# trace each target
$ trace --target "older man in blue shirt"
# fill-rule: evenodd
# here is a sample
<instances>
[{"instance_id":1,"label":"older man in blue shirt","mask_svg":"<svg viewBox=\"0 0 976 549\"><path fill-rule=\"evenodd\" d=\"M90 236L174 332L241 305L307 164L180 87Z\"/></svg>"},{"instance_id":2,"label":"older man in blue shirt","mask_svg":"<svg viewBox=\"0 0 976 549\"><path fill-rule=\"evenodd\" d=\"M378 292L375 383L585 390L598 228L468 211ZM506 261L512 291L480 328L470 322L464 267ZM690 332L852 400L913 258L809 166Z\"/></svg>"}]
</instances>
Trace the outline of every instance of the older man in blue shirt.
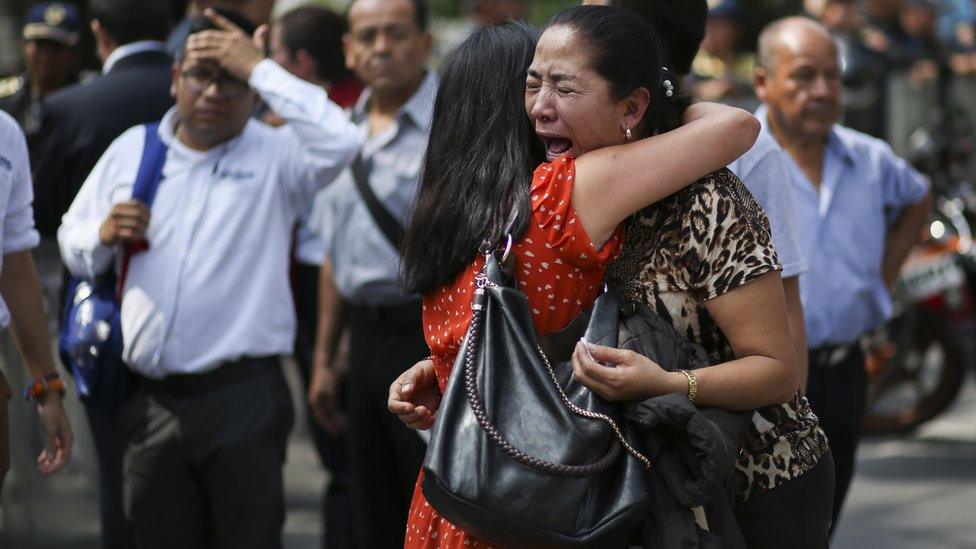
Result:
<instances>
[{"instance_id":1,"label":"older man in blue shirt","mask_svg":"<svg viewBox=\"0 0 976 549\"><path fill-rule=\"evenodd\" d=\"M773 136L788 154L787 165L793 185L801 247L810 269L800 277L800 290L810 351L808 397L830 441L837 474L834 503L835 524L851 478L866 394L866 375L858 342L861 335L883 325L892 314L888 291L910 249L917 243L931 203L927 182L883 142L835 123L840 115L842 90L837 49L827 30L812 20L795 17L772 22L760 35L760 64L756 80L757 94L765 105L756 113L763 123L763 132Z\"/></svg>"}]
</instances>

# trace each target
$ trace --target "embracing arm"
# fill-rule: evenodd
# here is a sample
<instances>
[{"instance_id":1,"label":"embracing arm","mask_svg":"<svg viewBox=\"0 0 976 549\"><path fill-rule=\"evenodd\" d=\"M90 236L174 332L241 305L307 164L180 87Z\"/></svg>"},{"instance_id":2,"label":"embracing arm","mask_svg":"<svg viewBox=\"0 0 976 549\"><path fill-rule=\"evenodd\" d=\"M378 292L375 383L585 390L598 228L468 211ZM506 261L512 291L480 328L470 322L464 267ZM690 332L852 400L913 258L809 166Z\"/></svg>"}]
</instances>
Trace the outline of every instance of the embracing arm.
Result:
<instances>
[{"instance_id":1,"label":"embracing arm","mask_svg":"<svg viewBox=\"0 0 976 549\"><path fill-rule=\"evenodd\" d=\"M582 225L598 248L609 238L618 225L631 214L679 190L698 179L727 165L750 149L759 133L759 122L745 110L709 103L696 103L685 111L685 124L677 129L631 143L594 150L581 156L576 163L576 177L572 200Z\"/></svg>"},{"instance_id":2,"label":"embracing arm","mask_svg":"<svg viewBox=\"0 0 976 549\"><path fill-rule=\"evenodd\" d=\"M770 272L750 282L706 302L706 308L727 338L737 359L732 361L696 370L699 382L697 404L733 410L742 410L790 401L801 383L800 371L789 326L783 288L779 272Z\"/></svg>"},{"instance_id":3,"label":"embracing arm","mask_svg":"<svg viewBox=\"0 0 976 549\"><path fill-rule=\"evenodd\" d=\"M734 410L745 410L790 400L800 383L798 368L787 322L786 308L779 272L769 272L752 281L707 302L706 307L729 341L736 356L741 357L735 360L695 370L698 381L696 405ZM593 345L589 352L579 344L572 358L574 377L609 401L631 401L671 393L688 393L688 379L680 372L668 372L649 359L631 351ZM606 367L604 363L614 363L616 367Z\"/></svg>"}]
</instances>

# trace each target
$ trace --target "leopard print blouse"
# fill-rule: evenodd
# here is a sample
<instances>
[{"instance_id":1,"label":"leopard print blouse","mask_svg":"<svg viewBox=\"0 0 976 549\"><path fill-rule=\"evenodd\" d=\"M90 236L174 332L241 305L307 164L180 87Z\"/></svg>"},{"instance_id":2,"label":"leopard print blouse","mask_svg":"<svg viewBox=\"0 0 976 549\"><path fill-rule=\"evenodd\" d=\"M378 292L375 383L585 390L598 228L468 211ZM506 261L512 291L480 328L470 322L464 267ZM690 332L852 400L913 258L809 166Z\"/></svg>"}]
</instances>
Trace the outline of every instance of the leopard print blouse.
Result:
<instances>
[{"instance_id":1,"label":"leopard print blouse","mask_svg":"<svg viewBox=\"0 0 976 549\"><path fill-rule=\"evenodd\" d=\"M638 213L629 223L621 255L609 268L606 279L622 298L644 303L675 326L690 341L703 346L713 364L735 360L728 341L705 307L705 302L747 283L768 272L781 270L771 239L768 221L761 207L741 181L726 168L703 178L681 191ZM763 407L754 411L736 467L741 499L778 486L810 470L828 450L827 440L806 399L798 391L791 402Z\"/></svg>"}]
</instances>

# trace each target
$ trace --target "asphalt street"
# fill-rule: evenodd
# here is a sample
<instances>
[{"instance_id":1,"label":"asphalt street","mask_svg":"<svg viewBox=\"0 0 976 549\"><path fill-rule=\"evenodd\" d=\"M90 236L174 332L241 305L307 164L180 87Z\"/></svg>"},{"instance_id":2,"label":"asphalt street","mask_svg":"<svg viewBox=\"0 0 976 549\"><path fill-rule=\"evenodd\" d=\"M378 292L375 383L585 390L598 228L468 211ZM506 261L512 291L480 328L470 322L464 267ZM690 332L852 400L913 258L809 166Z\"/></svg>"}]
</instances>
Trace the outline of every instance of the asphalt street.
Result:
<instances>
[{"instance_id":1,"label":"asphalt street","mask_svg":"<svg viewBox=\"0 0 976 549\"><path fill-rule=\"evenodd\" d=\"M971 375L959 399L949 411L910 436L867 440L860 449L857 476L834 541L836 549L947 549L976 548L976 386ZM40 479L30 464L40 445L35 417L20 398L11 403L14 464L0 499L0 549L98 549L97 497L93 480L95 467L93 449L79 407L72 406L70 412L79 437L72 464L58 476ZM303 426L298 425L291 439L285 472L288 509L283 543L286 549L316 549L320 547L319 497L328 479L322 470ZM23 380L8 373L14 388ZM292 385L297 389L296 376L289 369Z\"/></svg>"}]
</instances>

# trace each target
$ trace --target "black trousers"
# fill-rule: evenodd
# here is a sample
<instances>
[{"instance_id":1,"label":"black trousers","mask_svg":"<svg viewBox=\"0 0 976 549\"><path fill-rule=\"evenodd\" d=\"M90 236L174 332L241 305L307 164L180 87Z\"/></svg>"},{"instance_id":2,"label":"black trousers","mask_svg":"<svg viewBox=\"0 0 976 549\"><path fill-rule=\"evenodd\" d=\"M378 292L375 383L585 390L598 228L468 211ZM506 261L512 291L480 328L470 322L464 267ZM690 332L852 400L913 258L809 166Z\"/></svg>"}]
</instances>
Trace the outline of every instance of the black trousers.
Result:
<instances>
[{"instance_id":1,"label":"black trousers","mask_svg":"<svg viewBox=\"0 0 976 549\"><path fill-rule=\"evenodd\" d=\"M864 364L864 356L859 345L855 344L846 348L833 346L811 350L809 354L809 375L807 396L813 411L818 417L829 442L834 462L836 479L833 502L831 532L835 528L853 476L857 448L861 433L861 424L865 411L867 392L867 376Z\"/></svg>"},{"instance_id":2,"label":"black trousers","mask_svg":"<svg viewBox=\"0 0 976 549\"><path fill-rule=\"evenodd\" d=\"M98 469L98 489L100 505L100 517L103 549L132 549L136 547L135 540L131 526L125 516L123 502L123 457L125 446L125 440L117 428L114 415L100 407L95 405L85 398L80 398L84 406L95 446Z\"/></svg>"},{"instance_id":3,"label":"black trousers","mask_svg":"<svg viewBox=\"0 0 976 549\"><path fill-rule=\"evenodd\" d=\"M748 549L827 549L829 545L829 531L831 516L834 475L834 465L829 450L811 470L774 489L755 494L748 500L737 504L735 514Z\"/></svg>"},{"instance_id":4,"label":"black trousers","mask_svg":"<svg viewBox=\"0 0 976 549\"><path fill-rule=\"evenodd\" d=\"M204 374L176 376L160 381L143 380L119 415L119 426L127 440L124 462L124 504L140 549L273 549L281 547L281 529L284 521L283 464L288 434L293 422L292 401L277 358L246 359Z\"/></svg>"},{"instance_id":5,"label":"black trousers","mask_svg":"<svg viewBox=\"0 0 976 549\"><path fill-rule=\"evenodd\" d=\"M380 549L402 547L410 502L426 449L425 445L417 433L404 425L387 408L388 391L391 384L402 372L429 354L421 329L421 309L418 301L403 306L375 308L352 307L349 311L350 347L350 370L348 380L350 472L357 539L359 547Z\"/></svg>"},{"instance_id":6,"label":"black trousers","mask_svg":"<svg viewBox=\"0 0 976 549\"><path fill-rule=\"evenodd\" d=\"M354 525L348 465L348 443L346 434L331 435L316 422L312 416L306 399L306 419L318 454L323 466L330 474L330 481L322 497L321 506L323 530L322 549L349 549L355 546ZM303 383L303 387L307 391L311 376L314 346L318 316L318 288L319 266L295 262L294 289L297 318L297 332L295 353Z\"/></svg>"}]
</instances>

